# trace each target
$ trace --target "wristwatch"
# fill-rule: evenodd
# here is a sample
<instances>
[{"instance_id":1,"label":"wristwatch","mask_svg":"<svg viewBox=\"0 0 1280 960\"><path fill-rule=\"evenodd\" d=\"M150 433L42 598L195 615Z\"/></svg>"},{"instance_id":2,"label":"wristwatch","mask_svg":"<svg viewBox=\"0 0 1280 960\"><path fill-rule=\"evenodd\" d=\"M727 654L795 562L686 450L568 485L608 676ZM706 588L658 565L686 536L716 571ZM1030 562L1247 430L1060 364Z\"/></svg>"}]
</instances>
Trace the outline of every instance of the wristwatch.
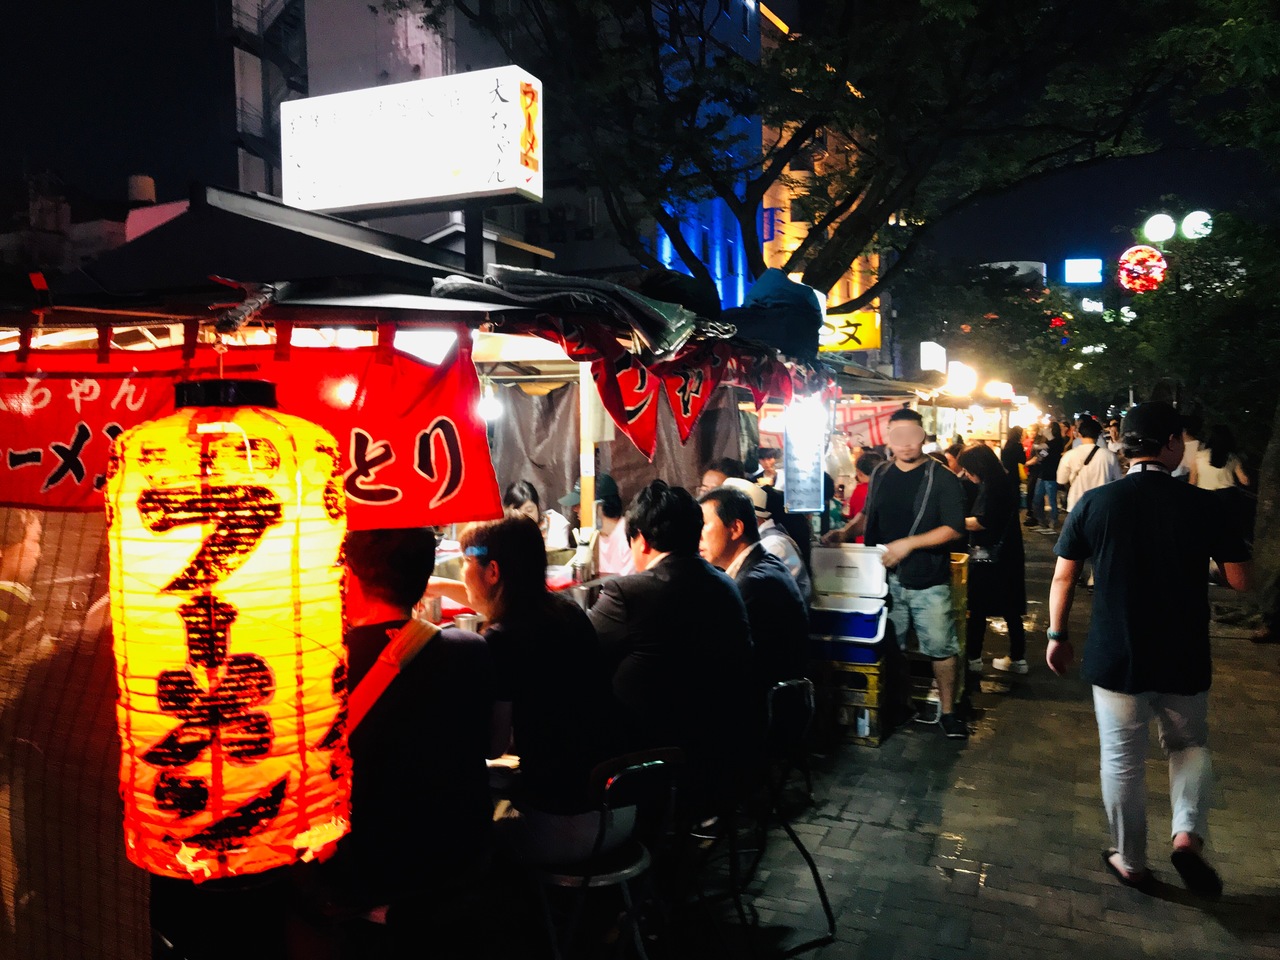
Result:
<instances>
[{"instance_id":1,"label":"wristwatch","mask_svg":"<svg viewBox=\"0 0 1280 960\"><path fill-rule=\"evenodd\" d=\"M1047 639L1050 641L1060 641L1064 639L1065 633L1051 629L1046 630Z\"/></svg>"}]
</instances>

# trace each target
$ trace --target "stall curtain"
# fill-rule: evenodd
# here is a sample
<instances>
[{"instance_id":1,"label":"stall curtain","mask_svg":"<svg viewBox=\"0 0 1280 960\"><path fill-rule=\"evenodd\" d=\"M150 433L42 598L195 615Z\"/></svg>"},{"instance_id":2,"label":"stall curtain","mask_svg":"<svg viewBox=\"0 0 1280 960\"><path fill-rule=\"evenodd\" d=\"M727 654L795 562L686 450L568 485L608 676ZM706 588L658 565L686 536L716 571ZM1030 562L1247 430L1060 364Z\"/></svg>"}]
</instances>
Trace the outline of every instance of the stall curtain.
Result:
<instances>
[{"instance_id":1,"label":"stall curtain","mask_svg":"<svg viewBox=\"0 0 1280 960\"><path fill-rule=\"evenodd\" d=\"M739 342L701 340L685 345L673 359L646 364L617 341L617 333L594 318L569 315L543 316L534 321L507 322L501 332L538 336L558 344L571 360L588 363L602 403L622 432L649 461L654 461L658 440L660 397L666 395L669 413L682 443L687 441L713 393L722 382L740 385L750 389L758 409L769 396L791 401L793 372L770 351Z\"/></svg>"},{"instance_id":2,"label":"stall curtain","mask_svg":"<svg viewBox=\"0 0 1280 960\"><path fill-rule=\"evenodd\" d=\"M318 423L337 437L351 529L438 525L500 516L500 498L477 405L481 389L470 356L470 339L462 329L454 355L437 367L384 347L348 349L321 348L233 347L220 356L212 346L136 351L32 351L22 363L12 354L0 354L0 408L4 429L0 436L0 503L49 509L99 510L111 440L128 427L172 413L175 381L216 376L265 379L276 383L280 409Z\"/></svg>"},{"instance_id":3,"label":"stall curtain","mask_svg":"<svg viewBox=\"0 0 1280 960\"><path fill-rule=\"evenodd\" d=\"M532 396L515 386L502 388L503 416L493 423L493 465L502 489L519 480L530 481L539 492L542 508L564 512L556 501L570 491L579 471L579 388L576 382L538 396Z\"/></svg>"}]
</instances>

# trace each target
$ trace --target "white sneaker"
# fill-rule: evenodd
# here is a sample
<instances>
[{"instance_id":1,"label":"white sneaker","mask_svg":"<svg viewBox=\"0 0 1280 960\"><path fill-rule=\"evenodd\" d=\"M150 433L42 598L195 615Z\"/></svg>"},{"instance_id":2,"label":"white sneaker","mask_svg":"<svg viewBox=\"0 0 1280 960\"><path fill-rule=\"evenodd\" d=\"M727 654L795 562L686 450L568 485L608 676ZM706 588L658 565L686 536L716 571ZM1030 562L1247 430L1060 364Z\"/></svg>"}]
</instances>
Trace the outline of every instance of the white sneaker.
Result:
<instances>
[{"instance_id":1,"label":"white sneaker","mask_svg":"<svg viewBox=\"0 0 1280 960\"><path fill-rule=\"evenodd\" d=\"M1007 657L993 659L992 666L996 671L1007 672L1023 675L1028 674L1029 668L1026 659L1014 661L1009 657Z\"/></svg>"},{"instance_id":2,"label":"white sneaker","mask_svg":"<svg viewBox=\"0 0 1280 960\"><path fill-rule=\"evenodd\" d=\"M983 668L983 659L980 657L978 658L968 660L968 669L972 672L981 672Z\"/></svg>"}]
</instances>

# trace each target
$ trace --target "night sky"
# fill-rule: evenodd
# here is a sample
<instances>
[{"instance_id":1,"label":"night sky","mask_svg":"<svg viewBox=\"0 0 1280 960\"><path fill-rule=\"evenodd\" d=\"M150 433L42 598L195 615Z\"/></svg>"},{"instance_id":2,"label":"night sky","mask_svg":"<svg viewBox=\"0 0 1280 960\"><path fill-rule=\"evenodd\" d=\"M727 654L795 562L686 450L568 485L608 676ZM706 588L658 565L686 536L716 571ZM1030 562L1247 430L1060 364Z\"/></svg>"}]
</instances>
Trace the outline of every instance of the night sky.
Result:
<instances>
[{"instance_id":1,"label":"night sky","mask_svg":"<svg viewBox=\"0 0 1280 960\"><path fill-rule=\"evenodd\" d=\"M129 173L154 175L161 201L185 197L192 179L234 186L235 166L229 139L233 123L232 54L229 42L218 38L212 0L129 0L111 4L42 0L6 6L4 28L0 32L0 132L0 197L22 196L24 175L54 170L67 184L101 200L124 200Z\"/></svg>"},{"instance_id":2,"label":"night sky","mask_svg":"<svg viewBox=\"0 0 1280 960\"><path fill-rule=\"evenodd\" d=\"M0 39L0 80L6 93L0 100L0 200L23 197L23 174L53 170L77 193L108 201L123 201L127 175L140 172L156 177L159 201L185 197L191 182L235 186L231 42L218 36L213 0L130 0L112 5L46 0L38 3L10 4ZM930 245L943 256L972 261L1015 259L1047 261L1054 279L1063 257L1116 255L1130 243L1131 230L1170 193L1180 198L1177 208L1234 209L1242 205L1274 215L1280 204L1274 180L1257 160L1218 152L1183 150L1161 156L1121 161L1085 171L1060 174L977 204L937 230Z\"/></svg>"}]
</instances>

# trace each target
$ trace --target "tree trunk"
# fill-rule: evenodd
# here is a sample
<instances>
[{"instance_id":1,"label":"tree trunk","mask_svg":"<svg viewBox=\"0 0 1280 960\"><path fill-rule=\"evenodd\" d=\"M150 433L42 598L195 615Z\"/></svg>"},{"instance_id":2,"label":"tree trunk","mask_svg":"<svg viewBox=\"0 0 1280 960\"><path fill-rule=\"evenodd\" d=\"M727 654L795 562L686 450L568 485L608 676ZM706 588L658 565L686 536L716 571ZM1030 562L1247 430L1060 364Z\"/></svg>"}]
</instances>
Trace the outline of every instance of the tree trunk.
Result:
<instances>
[{"instance_id":1,"label":"tree trunk","mask_svg":"<svg viewBox=\"0 0 1280 960\"><path fill-rule=\"evenodd\" d=\"M1256 606L1274 636L1280 637L1280 404L1278 404L1273 422L1273 428L1258 473L1258 498L1253 547Z\"/></svg>"}]
</instances>

